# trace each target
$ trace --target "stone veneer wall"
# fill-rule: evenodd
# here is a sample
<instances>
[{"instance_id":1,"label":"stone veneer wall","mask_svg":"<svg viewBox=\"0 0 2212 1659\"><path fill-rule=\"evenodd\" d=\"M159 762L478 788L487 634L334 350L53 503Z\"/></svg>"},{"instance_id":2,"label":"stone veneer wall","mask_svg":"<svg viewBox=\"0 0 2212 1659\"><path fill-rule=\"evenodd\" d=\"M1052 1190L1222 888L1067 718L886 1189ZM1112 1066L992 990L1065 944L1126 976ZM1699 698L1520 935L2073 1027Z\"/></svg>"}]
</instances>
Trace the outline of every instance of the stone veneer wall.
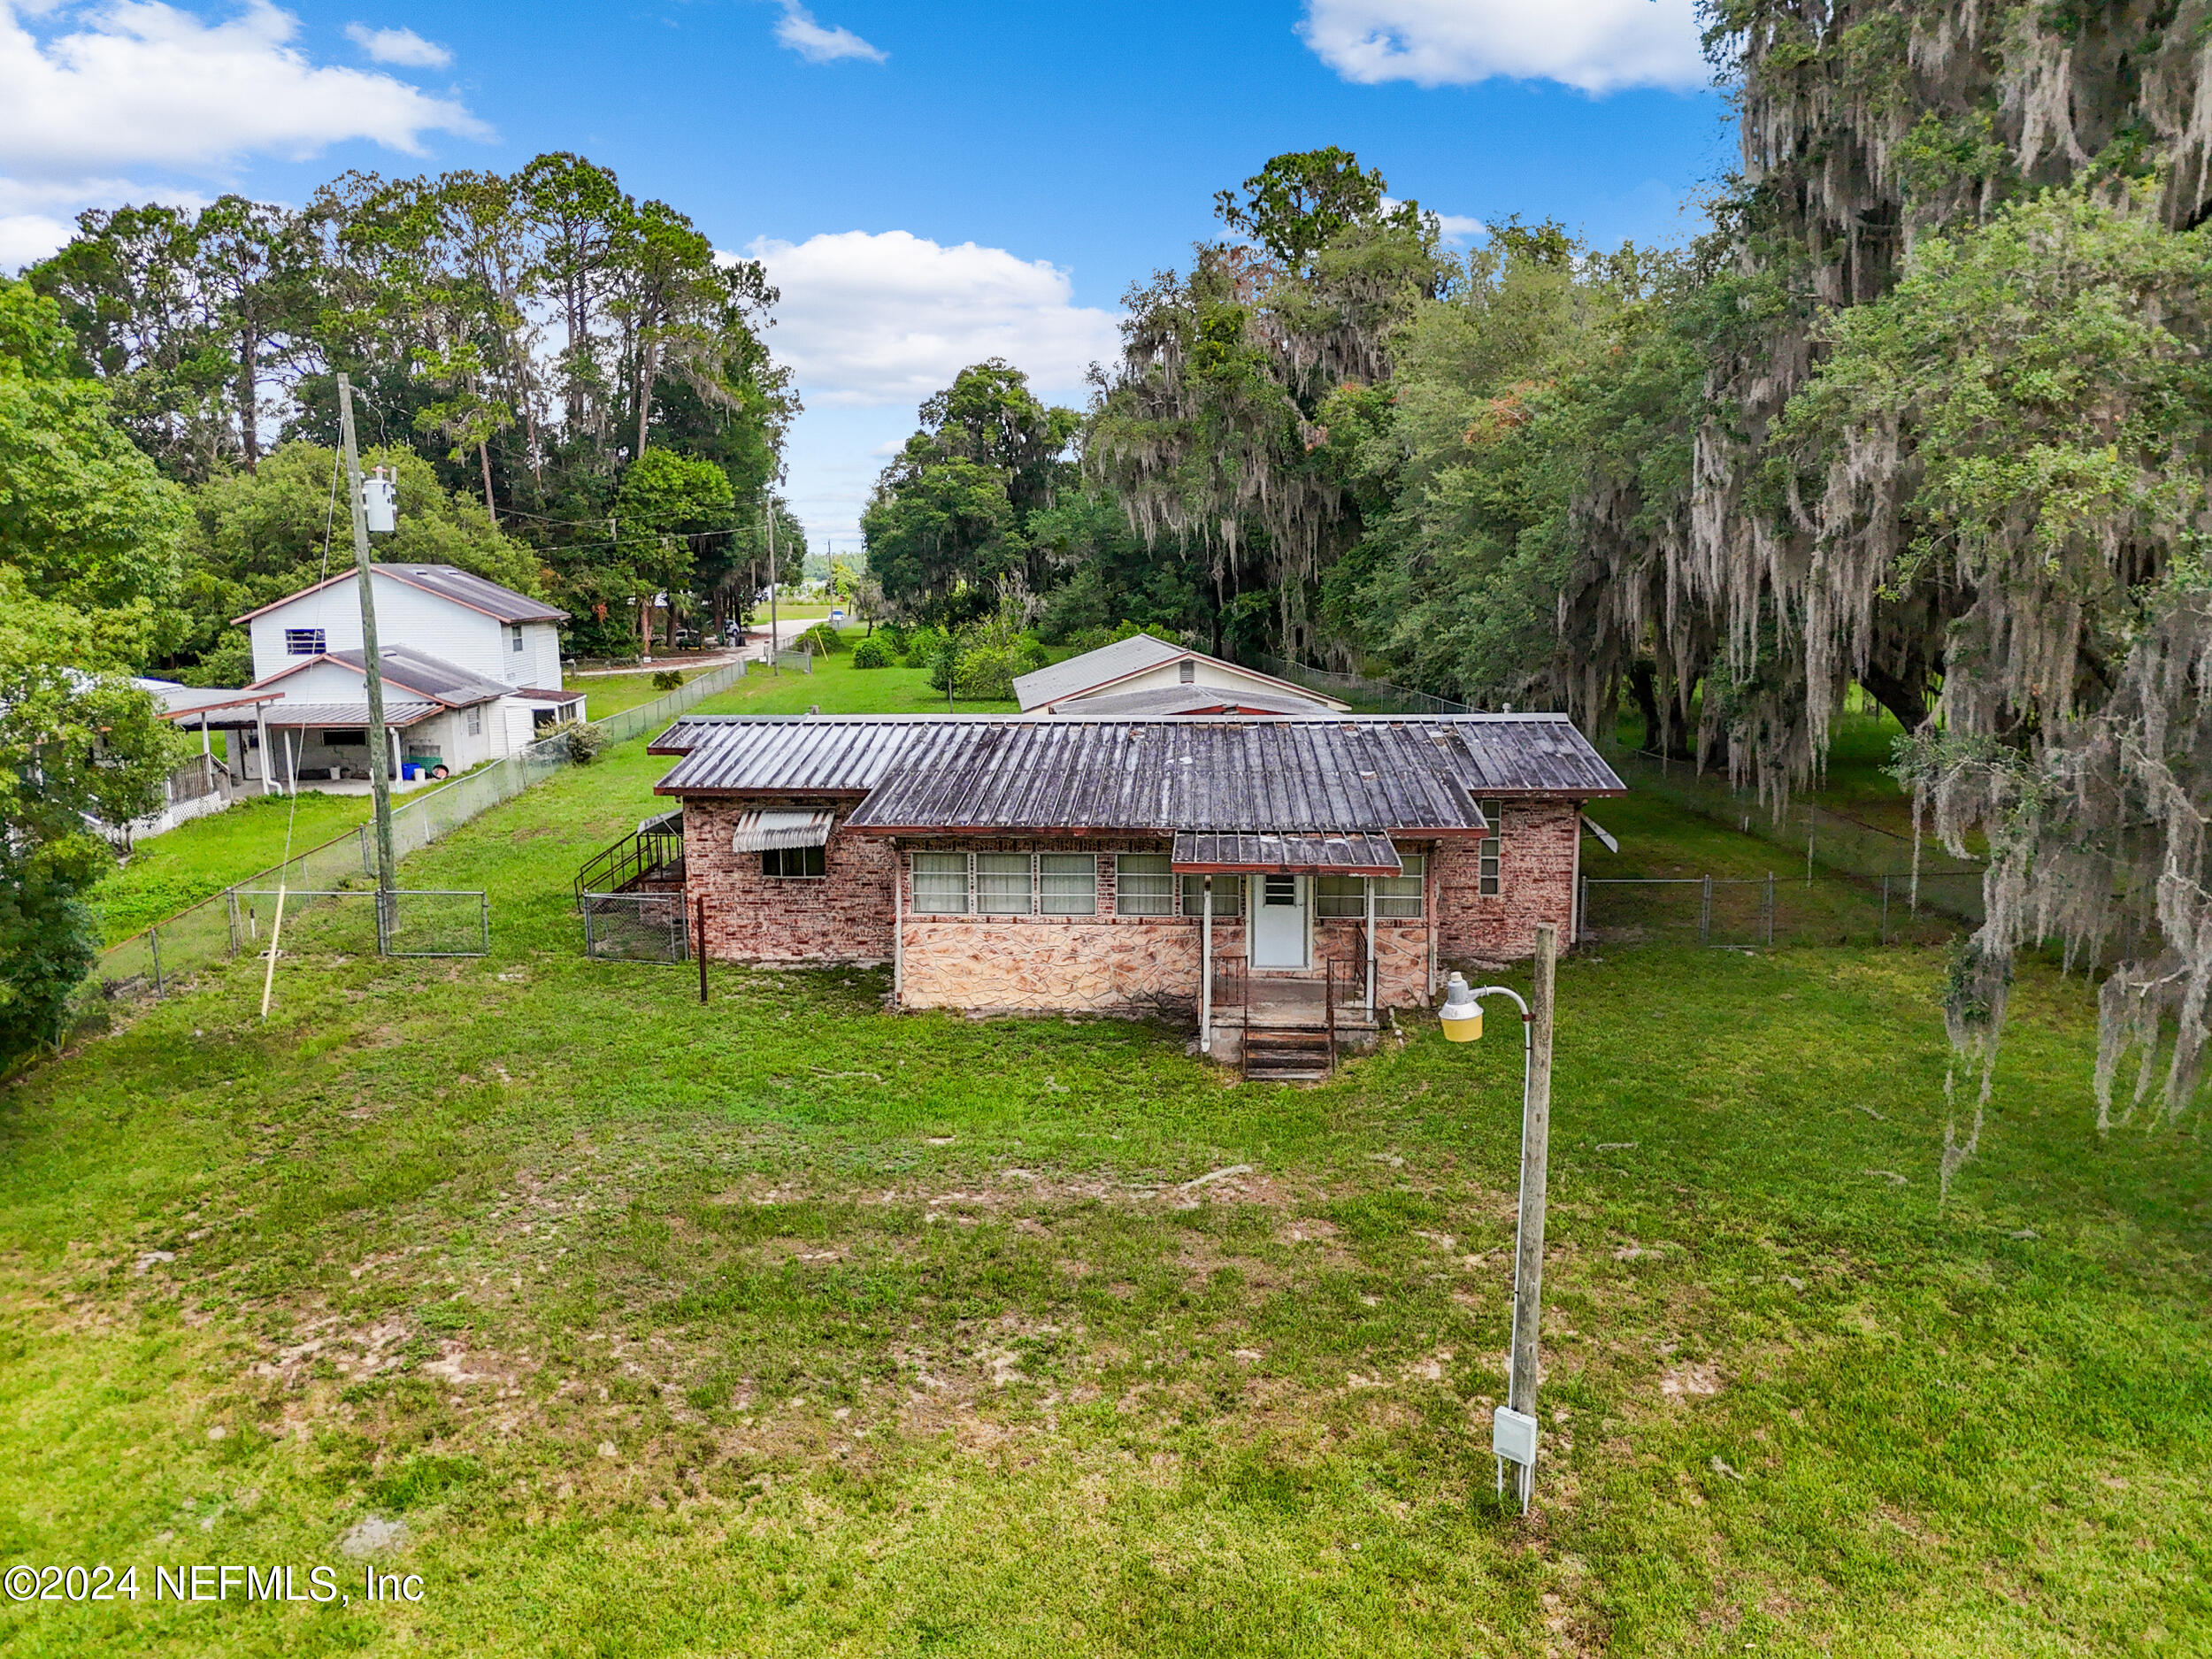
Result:
<instances>
[{"instance_id":1,"label":"stone veneer wall","mask_svg":"<svg viewBox=\"0 0 2212 1659\"><path fill-rule=\"evenodd\" d=\"M1479 841L1472 838L1448 838L1437 843L1435 888L1439 958L1446 964L1519 959L1533 954L1535 926L1547 920L1559 926L1562 949L1571 945L1580 810L1576 801L1521 801L1509 798L1503 803L1500 893L1486 898L1479 892Z\"/></svg>"}]
</instances>

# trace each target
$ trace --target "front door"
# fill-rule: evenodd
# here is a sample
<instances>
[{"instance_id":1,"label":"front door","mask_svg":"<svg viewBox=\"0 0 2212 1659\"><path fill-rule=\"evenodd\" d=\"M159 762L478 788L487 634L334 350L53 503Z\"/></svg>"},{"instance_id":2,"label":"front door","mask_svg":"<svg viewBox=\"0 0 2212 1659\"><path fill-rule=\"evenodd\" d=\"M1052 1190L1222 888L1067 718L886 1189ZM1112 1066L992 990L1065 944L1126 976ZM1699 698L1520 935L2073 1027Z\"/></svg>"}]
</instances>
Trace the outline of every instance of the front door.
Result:
<instances>
[{"instance_id":1,"label":"front door","mask_svg":"<svg viewBox=\"0 0 2212 1659\"><path fill-rule=\"evenodd\" d=\"M1302 876L1270 873L1258 879L1251 918L1251 964L1254 968L1301 969L1308 964L1308 927L1309 879Z\"/></svg>"}]
</instances>

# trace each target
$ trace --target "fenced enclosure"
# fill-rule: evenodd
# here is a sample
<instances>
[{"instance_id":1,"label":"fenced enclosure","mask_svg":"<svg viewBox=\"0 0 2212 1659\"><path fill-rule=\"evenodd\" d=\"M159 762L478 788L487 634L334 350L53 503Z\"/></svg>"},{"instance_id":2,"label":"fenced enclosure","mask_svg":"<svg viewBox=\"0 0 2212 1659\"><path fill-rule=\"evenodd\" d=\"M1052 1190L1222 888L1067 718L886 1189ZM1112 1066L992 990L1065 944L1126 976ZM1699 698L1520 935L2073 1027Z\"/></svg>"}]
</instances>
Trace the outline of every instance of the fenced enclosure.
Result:
<instances>
[{"instance_id":1,"label":"fenced enclosure","mask_svg":"<svg viewBox=\"0 0 2212 1659\"><path fill-rule=\"evenodd\" d=\"M374 826L367 823L265 869L110 948L101 956L88 995L165 995L199 970L243 953L264 949L280 887L287 892L285 933L302 926L298 948L380 953L394 956L480 956L488 951L488 902L482 893L410 888L396 895L388 925L380 931L374 904L356 908L357 900L374 893ZM546 737L513 754L395 803L392 816L395 855L403 859L481 813L575 764L569 734ZM660 731L686 710L741 681L747 665L739 661L702 673L674 692L592 723L610 744Z\"/></svg>"},{"instance_id":2,"label":"fenced enclosure","mask_svg":"<svg viewBox=\"0 0 2212 1659\"><path fill-rule=\"evenodd\" d=\"M586 893L580 895L580 907L584 921L588 957L595 960L678 964L690 960L689 928L681 889L659 892L626 893Z\"/></svg>"},{"instance_id":3,"label":"fenced enclosure","mask_svg":"<svg viewBox=\"0 0 2212 1659\"><path fill-rule=\"evenodd\" d=\"M1817 873L1811 881L1777 873L1760 878L1584 878L1578 896L1578 939L1588 945L1675 944L1739 949L1785 945L1936 944L1970 932L1980 904L1979 872L1922 873L1917 881L1906 871L1870 878Z\"/></svg>"},{"instance_id":4,"label":"fenced enclosure","mask_svg":"<svg viewBox=\"0 0 2212 1659\"><path fill-rule=\"evenodd\" d=\"M1242 652L1238 660L1256 671L1344 702L1356 712L1427 715L1464 714L1476 711L1467 704L1400 686L1389 681L1317 668L1260 652Z\"/></svg>"}]
</instances>

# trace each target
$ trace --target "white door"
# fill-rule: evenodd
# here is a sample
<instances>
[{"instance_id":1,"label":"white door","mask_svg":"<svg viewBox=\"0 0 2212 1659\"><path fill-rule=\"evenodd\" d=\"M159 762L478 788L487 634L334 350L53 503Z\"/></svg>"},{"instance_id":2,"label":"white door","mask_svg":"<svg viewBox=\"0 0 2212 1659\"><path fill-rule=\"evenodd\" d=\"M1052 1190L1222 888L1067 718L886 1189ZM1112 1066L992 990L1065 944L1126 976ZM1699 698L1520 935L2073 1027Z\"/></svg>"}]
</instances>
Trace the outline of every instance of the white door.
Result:
<instances>
[{"instance_id":1,"label":"white door","mask_svg":"<svg viewBox=\"0 0 2212 1659\"><path fill-rule=\"evenodd\" d=\"M1267 874L1253 883L1256 888L1251 918L1251 964L1256 968L1304 968L1307 964L1309 883L1306 877L1284 874Z\"/></svg>"}]
</instances>

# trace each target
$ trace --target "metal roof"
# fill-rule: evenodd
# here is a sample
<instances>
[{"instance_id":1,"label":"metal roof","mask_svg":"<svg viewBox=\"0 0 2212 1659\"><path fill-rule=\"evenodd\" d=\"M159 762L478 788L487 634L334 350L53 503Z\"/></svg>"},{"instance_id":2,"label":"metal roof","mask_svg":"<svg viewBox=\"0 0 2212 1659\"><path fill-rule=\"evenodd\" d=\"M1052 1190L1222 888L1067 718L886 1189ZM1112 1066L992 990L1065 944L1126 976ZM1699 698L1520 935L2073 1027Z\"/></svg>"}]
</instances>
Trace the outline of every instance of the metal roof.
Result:
<instances>
[{"instance_id":1,"label":"metal roof","mask_svg":"<svg viewBox=\"0 0 2212 1659\"><path fill-rule=\"evenodd\" d=\"M513 688L440 658L401 645L380 649L380 672L385 682L419 694L451 707L463 707L512 695ZM326 652L326 657L365 674L365 653L359 651Z\"/></svg>"},{"instance_id":2,"label":"metal roof","mask_svg":"<svg viewBox=\"0 0 2212 1659\"><path fill-rule=\"evenodd\" d=\"M568 620L566 611L450 565L373 562L372 570L484 613L503 623ZM239 625L333 585L357 580L357 572L349 569L233 619Z\"/></svg>"},{"instance_id":3,"label":"metal roof","mask_svg":"<svg viewBox=\"0 0 2212 1659\"><path fill-rule=\"evenodd\" d=\"M1327 717L1335 713L1331 705L1317 700L1271 690L1193 683L1071 699L1050 707L1051 713L1085 718L1231 712L1297 714Z\"/></svg>"},{"instance_id":4,"label":"metal roof","mask_svg":"<svg viewBox=\"0 0 2212 1659\"><path fill-rule=\"evenodd\" d=\"M1174 837L1171 865L1177 872L1277 872L1396 876L1403 869L1399 855L1386 836L1363 833L1324 835L1181 832Z\"/></svg>"},{"instance_id":5,"label":"metal roof","mask_svg":"<svg viewBox=\"0 0 2212 1659\"><path fill-rule=\"evenodd\" d=\"M264 723L273 728L318 726L338 728L365 726L368 718L366 698L358 701L304 703L285 700L273 706ZM387 699L383 707L386 726L403 728L447 710L442 704L430 701Z\"/></svg>"},{"instance_id":6,"label":"metal roof","mask_svg":"<svg viewBox=\"0 0 2212 1659\"><path fill-rule=\"evenodd\" d=\"M810 848L826 845L833 826L834 813L830 810L751 810L739 814L733 829L732 851L741 853Z\"/></svg>"},{"instance_id":7,"label":"metal roof","mask_svg":"<svg viewBox=\"0 0 2212 1659\"><path fill-rule=\"evenodd\" d=\"M1018 703L1025 710L1180 658L1186 649L1141 633L1016 678L1013 684Z\"/></svg>"},{"instance_id":8,"label":"metal roof","mask_svg":"<svg viewBox=\"0 0 2212 1659\"><path fill-rule=\"evenodd\" d=\"M652 751L684 756L657 789L667 795L865 795L846 826L856 831L1212 831L1479 833L1486 827L1478 795L1587 796L1625 793L1624 786L1564 715L1437 717L1171 717L1110 720L1005 717L694 717L679 721L653 742Z\"/></svg>"}]
</instances>

